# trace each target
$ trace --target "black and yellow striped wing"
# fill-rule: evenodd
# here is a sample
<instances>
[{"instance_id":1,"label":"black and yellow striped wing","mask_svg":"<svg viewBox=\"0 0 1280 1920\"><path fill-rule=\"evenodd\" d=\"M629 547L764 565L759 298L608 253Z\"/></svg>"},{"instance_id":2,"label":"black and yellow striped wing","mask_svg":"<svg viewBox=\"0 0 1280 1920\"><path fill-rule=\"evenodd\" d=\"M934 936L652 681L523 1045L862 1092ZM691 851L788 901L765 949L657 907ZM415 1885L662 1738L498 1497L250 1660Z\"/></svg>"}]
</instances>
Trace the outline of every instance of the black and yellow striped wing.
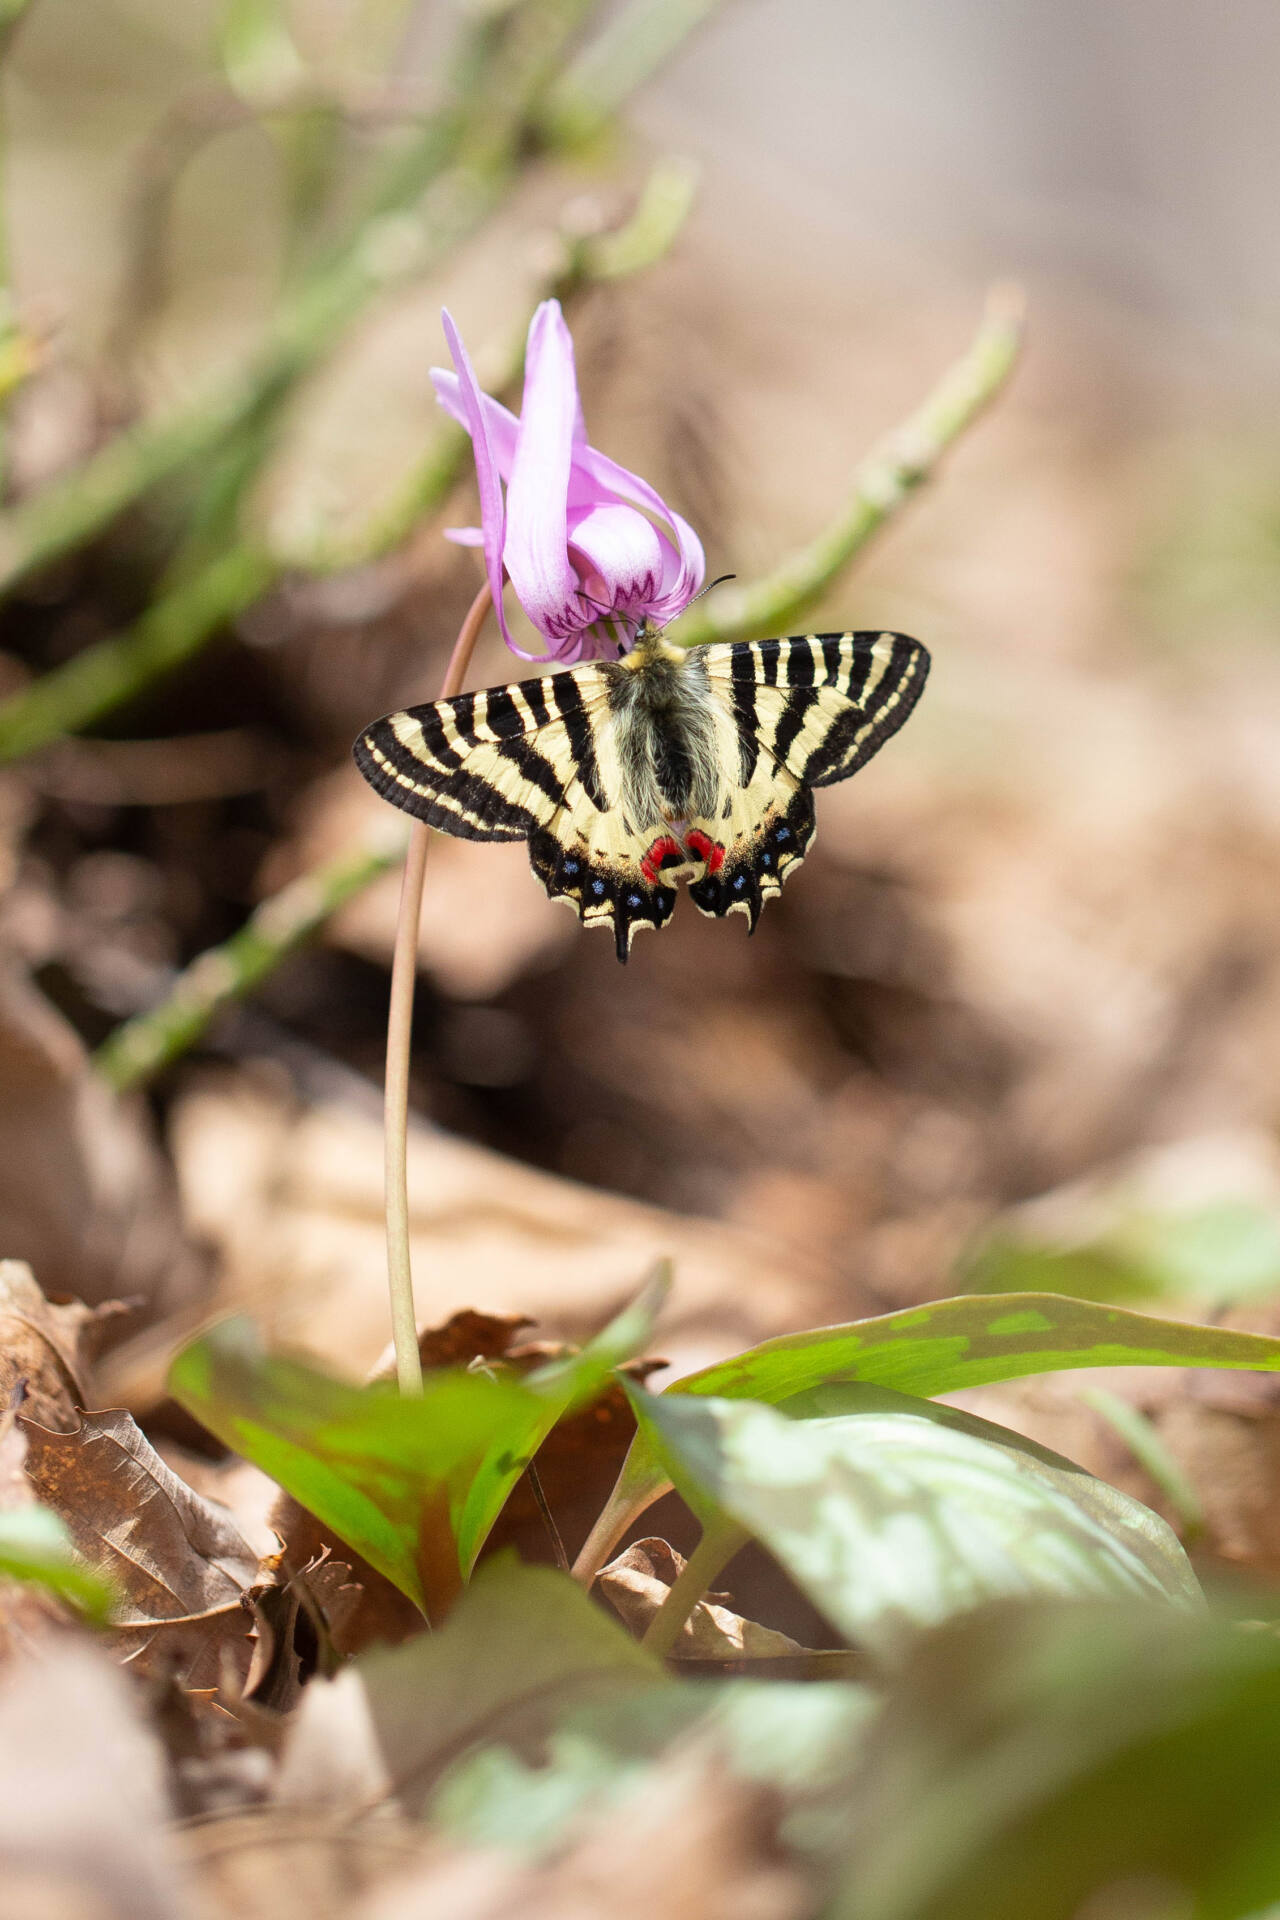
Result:
<instances>
[{"instance_id":1,"label":"black and yellow striped wing","mask_svg":"<svg viewBox=\"0 0 1280 1920\"><path fill-rule=\"evenodd\" d=\"M905 721L923 691L930 657L919 641L890 632L849 632L773 639L693 649L703 659L710 687L730 714L737 765L718 819L694 820L693 829L711 843L702 875L689 886L694 903L708 915L742 911L753 931L762 907L801 864L816 832L812 788L845 780L865 764Z\"/></svg>"},{"instance_id":2,"label":"black and yellow striped wing","mask_svg":"<svg viewBox=\"0 0 1280 1920\"><path fill-rule=\"evenodd\" d=\"M850 777L905 720L923 687L929 657L917 642L893 633L848 633L698 647L683 652L650 635L627 661L595 663L394 713L365 730L354 749L360 770L383 797L432 826L467 839L528 840L533 869L552 897L567 900L585 924L609 926L624 961L637 928L663 926L674 908L676 880L686 880L700 910L718 916L741 910L753 930L763 905L804 858L814 834L813 788ZM692 813L662 782L694 755L695 747L714 761L715 806ZM635 699L636 681L652 675L653 698Z\"/></svg>"},{"instance_id":3,"label":"black and yellow striped wing","mask_svg":"<svg viewBox=\"0 0 1280 1920\"><path fill-rule=\"evenodd\" d=\"M653 835L635 831L619 806L620 776L609 698L611 666L595 664L404 710L375 723L357 741L353 751L360 770L382 797L439 830L475 840L527 840L534 871L552 898L566 901L587 926L602 925L614 931L619 957L625 960L636 928L664 926L675 906L675 889L644 863Z\"/></svg>"}]
</instances>

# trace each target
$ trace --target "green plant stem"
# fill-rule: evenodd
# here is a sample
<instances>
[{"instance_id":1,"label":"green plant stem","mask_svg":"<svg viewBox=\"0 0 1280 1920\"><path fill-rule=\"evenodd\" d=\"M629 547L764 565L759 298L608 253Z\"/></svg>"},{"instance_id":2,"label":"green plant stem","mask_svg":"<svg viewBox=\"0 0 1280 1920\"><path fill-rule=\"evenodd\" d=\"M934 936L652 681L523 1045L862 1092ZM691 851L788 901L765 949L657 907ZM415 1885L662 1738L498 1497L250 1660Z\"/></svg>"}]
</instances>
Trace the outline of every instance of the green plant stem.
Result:
<instances>
[{"instance_id":1,"label":"green plant stem","mask_svg":"<svg viewBox=\"0 0 1280 1920\"><path fill-rule=\"evenodd\" d=\"M750 1536L735 1521L723 1520L708 1524L698 1543L642 1637L641 1645L660 1659L670 1654L694 1608L729 1561Z\"/></svg>"},{"instance_id":2,"label":"green plant stem","mask_svg":"<svg viewBox=\"0 0 1280 1920\"><path fill-rule=\"evenodd\" d=\"M382 839L348 851L302 875L264 902L228 942L203 954L187 968L160 1007L119 1027L98 1050L94 1062L97 1072L111 1086L121 1092L148 1079L195 1043L219 1009L252 990L279 965L284 957L312 936L335 911L404 859L407 836L398 822L390 822Z\"/></svg>"},{"instance_id":3,"label":"green plant stem","mask_svg":"<svg viewBox=\"0 0 1280 1920\"><path fill-rule=\"evenodd\" d=\"M276 577L276 563L262 548L248 543L236 546L156 603L129 631L96 644L0 705L0 764L13 761L67 733L83 729L194 654L215 633L260 598Z\"/></svg>"},{"instance_id":4,"label":"green plant stem","mask_svg":"<svg viewBox=\"0 0 1280 1920\"><path fill-rule=\"evenodd\" d=\"M700 602L671 629L671 640L683 646L764 636L784 631L813 605L842 570L935 469L942 456L1000 391L1016 362L1022 334L1023 300L1016 288L1000 287L990 293L980 326L967 352L950 367L916 412L884 438L857 469L851 494L841 514L810 544L789 557L770 575L740 588L731 585Z\"/></svg>"},{"instance_id":5,"label":"green plant stem","mask_svg":"<svg viewBox=\"0 0 1280 1920\"><path fill-rule=\"evenodd\" d=\"M630 0L566 68L550 89L539 119L539 129L550 142L575 146L597 137L613 123L623 103L716 8L719 0Z\"/></svg>"},{"instance_id":6,"label":"green plant stem","mask_svg":"<svg viewBox=\"0 0 1280 1920\"><path fill-rule=\"evenodd\" d=\"M417 819L411 825L403 874L390 984L384 1100L385 1191L388 1280L397 1375L402 1395L422 1393L422 1376L412 1282L407 1169L408 1106L414 993L417 973L418 930L431 829ZM446 699L461 691L477 638L492 603L487 580L475 597L462 624L444 676L439 698Z\"/></svg>"}]
</instances>

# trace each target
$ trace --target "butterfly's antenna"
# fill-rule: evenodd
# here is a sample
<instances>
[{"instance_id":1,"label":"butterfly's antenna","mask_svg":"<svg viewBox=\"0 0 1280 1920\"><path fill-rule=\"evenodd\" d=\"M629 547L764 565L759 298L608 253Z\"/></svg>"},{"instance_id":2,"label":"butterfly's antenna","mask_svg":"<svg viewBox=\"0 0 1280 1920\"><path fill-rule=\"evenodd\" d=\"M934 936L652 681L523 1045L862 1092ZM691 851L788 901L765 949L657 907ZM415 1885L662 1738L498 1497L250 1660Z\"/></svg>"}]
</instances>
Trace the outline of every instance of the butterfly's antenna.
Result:
<instances>
[{"instance_id":1,"label":"butterfly's antenna","mask_svg":"<svg viewBox=\"0 0 1280 1920\"><path fill-rule=\"evenodd\" d=\"M735 573L727 573L716 578L706 585L693 596L688 604L692 604L719 585L737 578Z\"/></svg>"},{"instance_id":2,"label":"butterfly's antenna","mask_svg":"<svg viewBox=\"0 0 1280 1920\"><path fill-rule=\"evenodd\" d=\"M711 591L714 587L736 578L736 574L728 573L718 577L707 584L694 595L690 599L683 608L660 628L655 629L659 632L665 632L667 626L673 624L675 620L680 618L690 605Z\"/></svg>"}]
</instances>

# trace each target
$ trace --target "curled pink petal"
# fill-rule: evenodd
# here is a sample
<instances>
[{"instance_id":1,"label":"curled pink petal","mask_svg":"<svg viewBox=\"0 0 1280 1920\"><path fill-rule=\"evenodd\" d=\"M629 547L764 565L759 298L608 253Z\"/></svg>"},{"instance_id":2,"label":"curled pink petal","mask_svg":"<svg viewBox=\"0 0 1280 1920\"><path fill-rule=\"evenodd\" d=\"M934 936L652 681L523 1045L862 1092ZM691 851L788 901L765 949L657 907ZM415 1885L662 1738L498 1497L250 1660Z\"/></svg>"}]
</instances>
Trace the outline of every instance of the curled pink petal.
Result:
<instances>
[{"instance_id":1,"label":"curled pink petal","mask_svg":"<svg viewBox=\"0 0 1280 1920\"><path fill-rule=\"evenodd\" d=\"M495 611L506 644L512 646L503 606L503 555L505 540L505 511L501 482L487 432L483 400L464 346L449 313L446 309L442 315L443 328L457 371L460 399L466 415L465 422L472 440L480 501L485 564Z\"/></svg>"},{"instance_id":2,"label":"curled pink petal","mask_svg":"<svg viewBox=\"0 0 1280 1920\"><path fill-rule=\"evenodd\" d=\"M583 594L599 607L639 619L660 593L663 568L663 544L657 530L641 515L619 503L592 507L584 514L572 516L568 538L570 553L578 563Z\"/></svg>"},{"instance_id":3,"label":"curled pink petal","mask_svg":"<svg viewBox=\"0 0 1280 1920\"><path fill-rule=\"evenodd\" d=\"M508 515L503 557L518 598L535 625L552 640L563 640L592 617L578 597L578 581L567 552L568 490L578 398L572 343L557 301L547 301L537 308L529 333L522 415L507 500Z\"/></svg>"},{"instance_id":4,"label":"curled pink petal","mask_svg":"<svg viewBox=\"0 0 1280 1920\"><path fill-rule=\"evenodd\" d=\"M691 601L703 584L706 568L702 545L693 529L677 514L668 509L675 540L674 546L664 539L666 565L660 591L652 609L652 618L660 625L675 618Z\"/></svg>"}]
</instances>

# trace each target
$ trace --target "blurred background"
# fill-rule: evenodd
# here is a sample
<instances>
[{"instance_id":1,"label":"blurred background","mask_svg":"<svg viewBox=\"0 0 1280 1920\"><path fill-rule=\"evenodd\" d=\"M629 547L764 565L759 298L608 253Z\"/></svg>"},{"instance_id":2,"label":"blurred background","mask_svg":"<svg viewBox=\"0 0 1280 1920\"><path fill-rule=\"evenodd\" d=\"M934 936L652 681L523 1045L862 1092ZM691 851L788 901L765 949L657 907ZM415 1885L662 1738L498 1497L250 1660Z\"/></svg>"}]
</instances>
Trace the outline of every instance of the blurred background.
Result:
<instances>
[{"instance_id":1,"label":"blurred background","mask_svg":"<svg viewBox=\"0 0 1280 1920\"><path fill-rule=\"evenodd\" d=\"M613 1307L656 1252L677 1260L665 1349L683 1367L757 1337L974 1287L1043 1287L1267 1323L1280 1289L1280 428L1280 234L1274 222L1280 17L1272 6L916 0L450 6L442 0L10 0L1 98L7 303L0 565L0 862L0 1226L49 1291L133 1298L114 1390L145 1402L172 1341L208 1312L246 1301L274 1333L359 1369L384 1346L380 1074L397 881L384 838L396 825L348 764L356 730L392 706L433 697L478 571L440 532L474 518L474 481L430 394L444 298L490 379L502 379L535 300L559 290L575 331L592 440L651 479L701 530L711 570L755 579L834 518L865 449L908 414L971 337L988 284L1014 278L1028 292L1028 345L1008 389L806 623L906 630L932 649L934 677L912 723L856 781L822 794L815 851L753 938L682 907L627 968L545 899L520 848L434 843L422 927L411 1168L417 1285L424 1318L467 1304L528 1313L573 1334ZM353 849L382 847L336 912L168 1064L104 1077L89 1055L282 886ZM490 637L472 684L515 677Z\"/></svg>"}]
</instances>

